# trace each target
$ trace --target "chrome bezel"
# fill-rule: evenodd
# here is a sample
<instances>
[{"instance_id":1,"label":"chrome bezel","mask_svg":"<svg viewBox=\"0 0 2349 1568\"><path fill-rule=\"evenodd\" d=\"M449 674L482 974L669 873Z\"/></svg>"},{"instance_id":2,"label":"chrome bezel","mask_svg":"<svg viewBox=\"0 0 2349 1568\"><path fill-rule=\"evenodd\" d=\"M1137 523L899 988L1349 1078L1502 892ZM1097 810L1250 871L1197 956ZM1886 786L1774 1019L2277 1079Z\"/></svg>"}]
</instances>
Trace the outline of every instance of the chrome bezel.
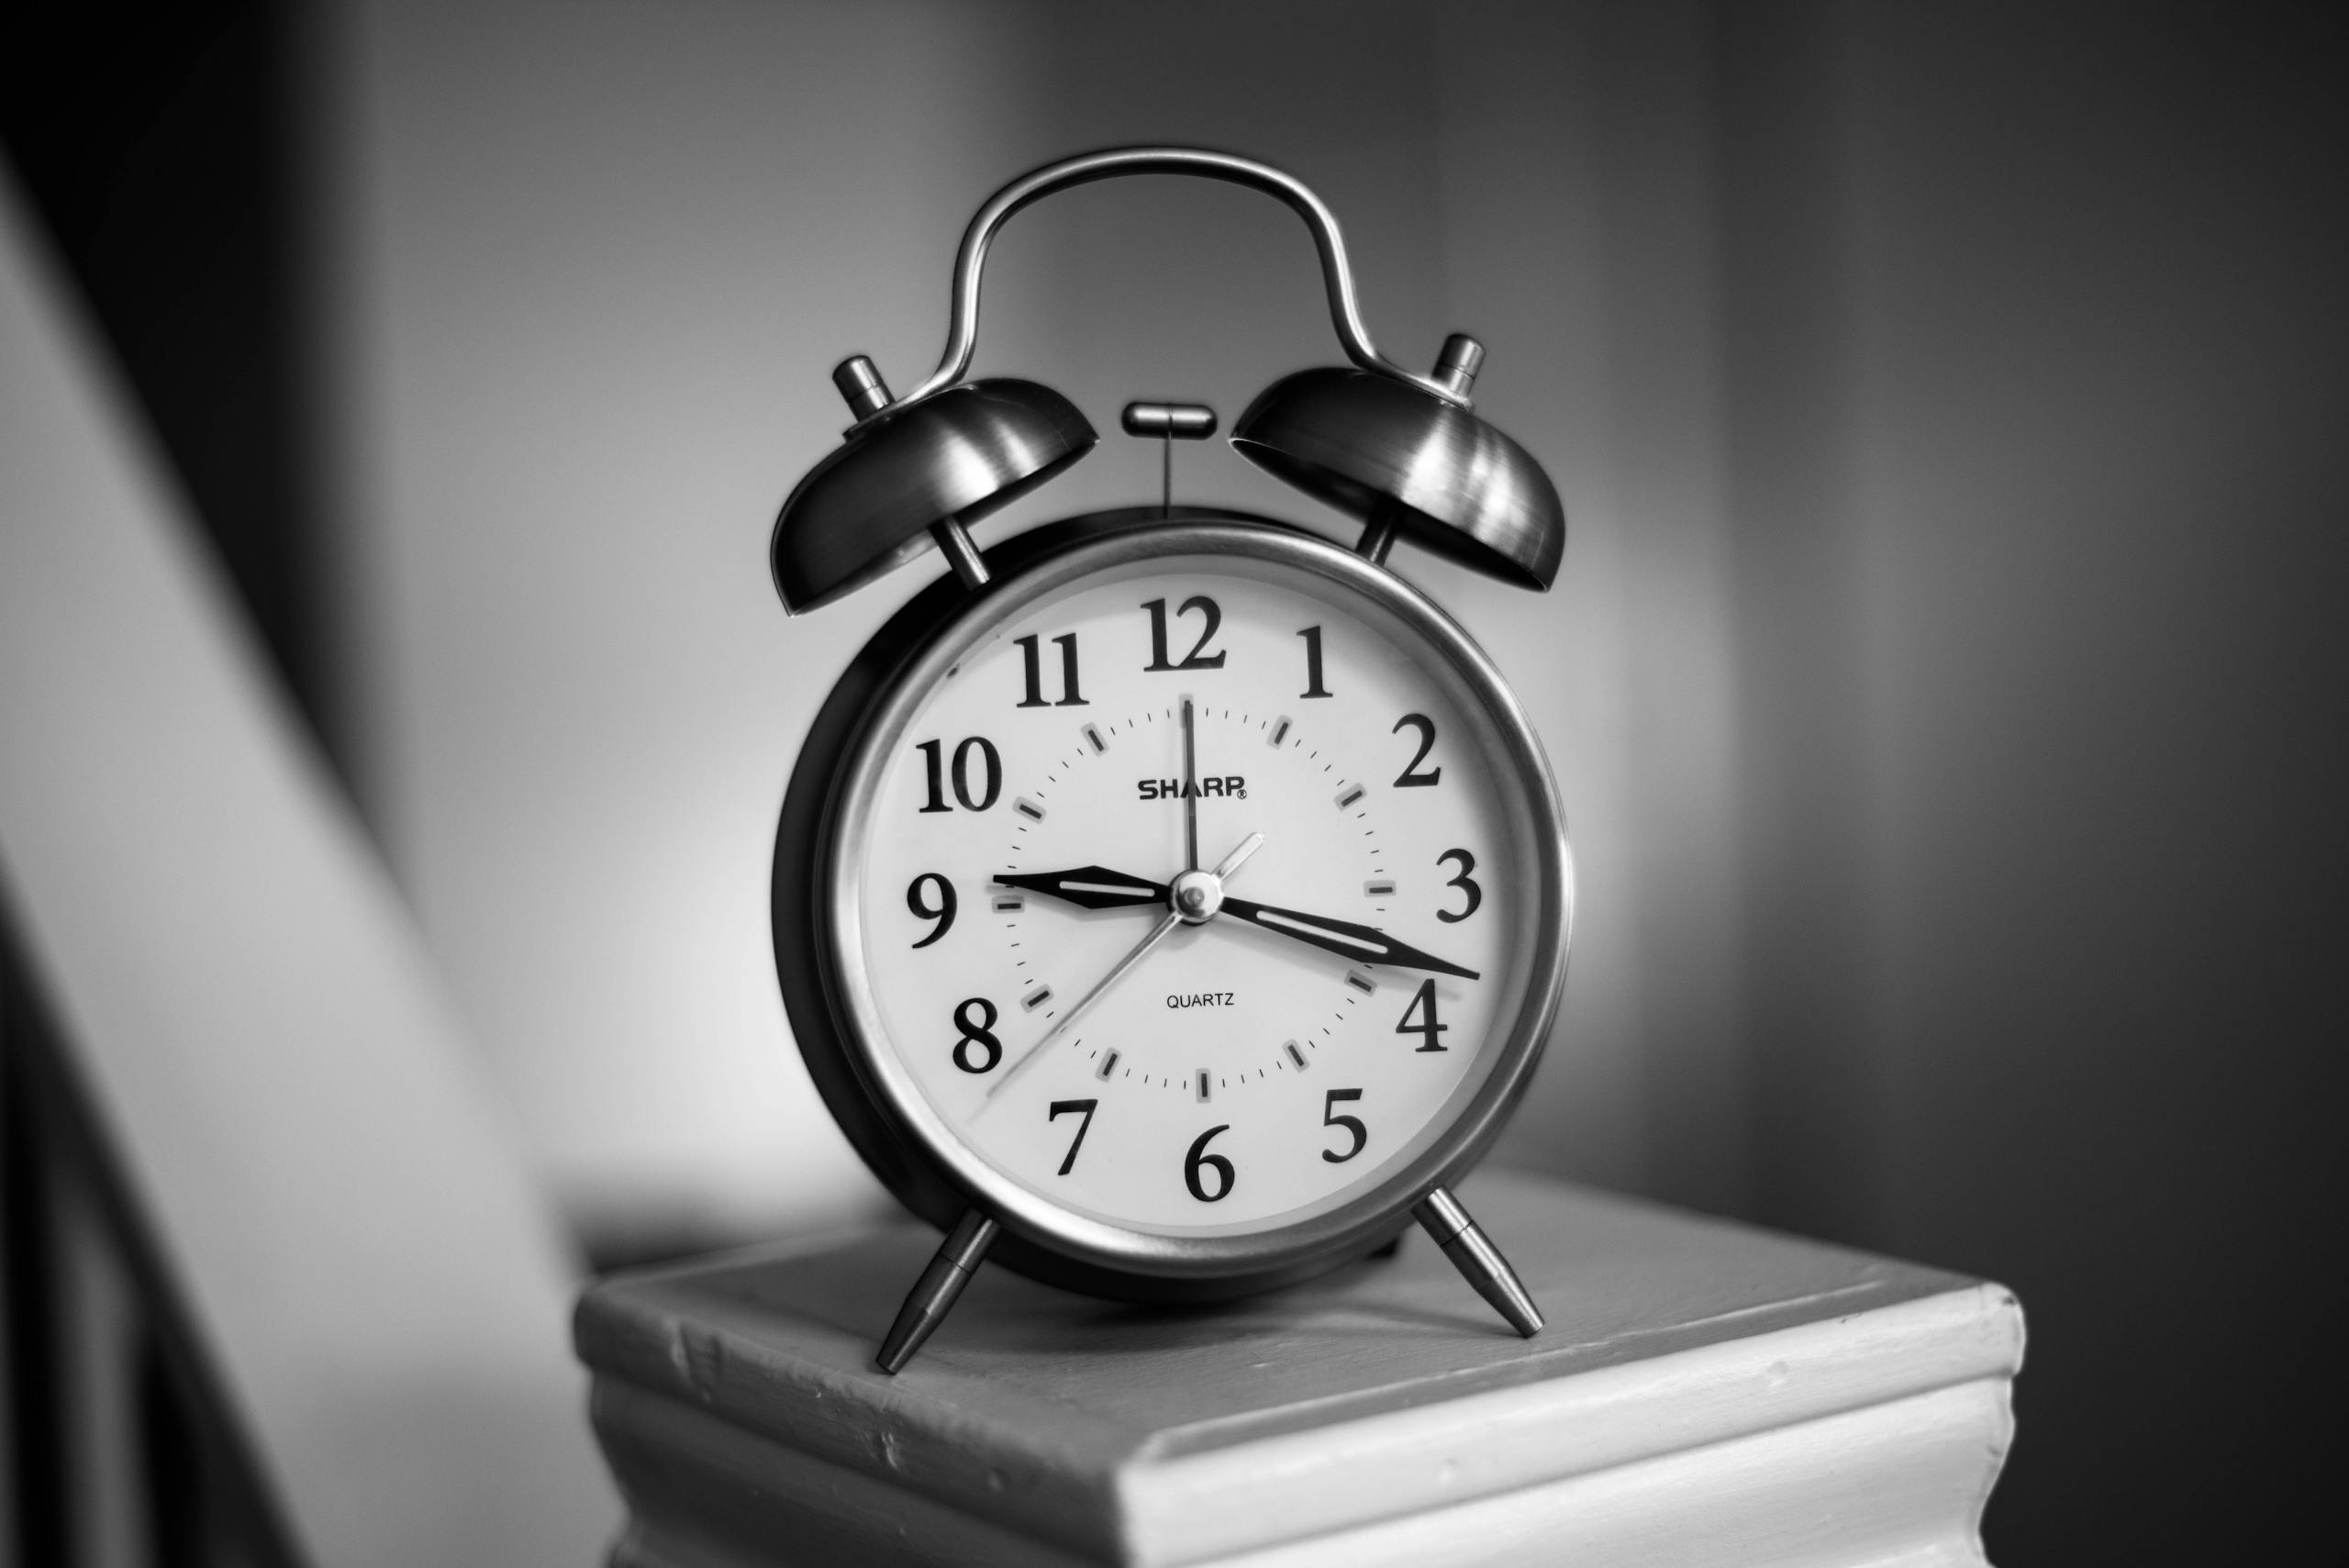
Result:
<instances>
[{"instance_id":1,"label":"chrome bezel","mask_svg":"<svg viewBox=\"0 0 2349 1568\"><path fill-rule=\"evenodd\" d=\"M1542 751L1520 706L1486 654L1449 616L1397 575L1316 537L1240 522L1177 522L1093 539L1048 556L955 614L899 668L851 748L832 797L836 805L816 892L827 917L821 940L843 1046L877 1111L897 1135L926 1154L963 1193L1019 1237L1085 1263L1126 1274L1202 1279L1264 1273L1391 1232L1397 1218L1434 1187L1453 1181L1487 1144L1529 1079L1553 1020L1564 982L1573 912L1571 862L1555 786ZM1131 1228L1073 1211L1010 1178L966 1145L927 1099L888 1045L863 952L863 906L857 862L871 839L884 768L915 717L939 684L997 628L1040 600L1090 576L1139 563L1188 559L1209 570L1284 569L1350 590L1362 612L1401 646L1414 639L1433 655L1421 661L1478 732L1479 750L1507 770L1497 790L1516 840L1531 851L1534 882L1514 954L1523 982L1481 1083L1463 1086L1466 1104L1383 1177L1326 1211L1254 1229L1178 1235Z\"/></svg>"}]
</instances>

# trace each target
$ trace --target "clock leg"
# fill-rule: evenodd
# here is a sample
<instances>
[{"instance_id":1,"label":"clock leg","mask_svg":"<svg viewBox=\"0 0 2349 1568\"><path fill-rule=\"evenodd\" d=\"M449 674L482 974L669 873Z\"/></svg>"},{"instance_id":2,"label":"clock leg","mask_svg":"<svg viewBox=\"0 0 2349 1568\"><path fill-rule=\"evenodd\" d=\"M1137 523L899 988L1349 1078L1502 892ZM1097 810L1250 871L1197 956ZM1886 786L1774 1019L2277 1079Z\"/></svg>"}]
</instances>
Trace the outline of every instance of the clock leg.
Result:
<instances>
[{"instance_id":1,"label":"clock leg","mask_svg":"<svg viewBox=\"0 0 2349 1568\"><path fill-rule=\"evenodd\" d=\"M1456 1199L1445 1188L1436 1187L1414 1209L1414 1216L1468 1282L1521 1336L1531 1338L1543 1325L1542 1315L1509 1265Z\"/></svg>"},{"instance_id":2,"label":"clock leg","mask_svg":"<svg viewBox=\"0 0 2349 1568\"><path fill-rule=\"evenodd\" d=\"M954 1226L903 1304L874 1360L880 1370L893 1375L902 1368L948 1314L1000 1229L996 1222L974 1207Z\"/></svg>"}]
</instances>

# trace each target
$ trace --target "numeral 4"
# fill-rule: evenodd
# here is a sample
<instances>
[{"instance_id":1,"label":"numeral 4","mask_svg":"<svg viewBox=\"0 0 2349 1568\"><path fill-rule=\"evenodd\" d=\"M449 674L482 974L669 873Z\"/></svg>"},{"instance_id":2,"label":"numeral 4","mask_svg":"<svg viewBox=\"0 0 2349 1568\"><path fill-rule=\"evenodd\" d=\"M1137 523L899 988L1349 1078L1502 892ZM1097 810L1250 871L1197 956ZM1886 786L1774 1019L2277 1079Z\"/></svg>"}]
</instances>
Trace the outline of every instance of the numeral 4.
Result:
<instances>
[{"instance_id":1,"label":"numeral 4","mask_svg":"<svg viewBox=\"0 0 2349 1568\"><path fill-rule=\"evenodd\" d=\"M1440 1042L1439 1036L1451 1027L1439 1021L1434 979L1430 978L1422 981L1395 1029L1397 1035L1418 1034L1423 1038L1423 1043L1414 1049L1419 1052L1440 1051L1449 1049Z\"/></svg>"}]
</instances>

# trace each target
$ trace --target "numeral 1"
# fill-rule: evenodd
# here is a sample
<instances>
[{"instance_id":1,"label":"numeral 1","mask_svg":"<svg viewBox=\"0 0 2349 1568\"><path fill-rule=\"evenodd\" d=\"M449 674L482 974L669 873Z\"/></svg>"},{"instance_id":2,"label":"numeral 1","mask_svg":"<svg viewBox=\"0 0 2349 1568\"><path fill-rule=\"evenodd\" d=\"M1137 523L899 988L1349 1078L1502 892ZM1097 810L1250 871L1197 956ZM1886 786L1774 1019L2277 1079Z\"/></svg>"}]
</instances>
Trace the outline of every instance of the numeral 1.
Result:
<instances>
[{"instance_id":1,"label":"numeral 1","mask_svg":"<svg viewBox=\"0 0 2349 1568\"><path fill-rule=\"evenodd\" d=\"M1322 627L1315 626L1302 629L1297 634L1306 641L1307 650L1308 689L1300 695L1302 698L1326 698L1333 695L1324 685L1323 675Z\"/></svg>"}]
</instances>

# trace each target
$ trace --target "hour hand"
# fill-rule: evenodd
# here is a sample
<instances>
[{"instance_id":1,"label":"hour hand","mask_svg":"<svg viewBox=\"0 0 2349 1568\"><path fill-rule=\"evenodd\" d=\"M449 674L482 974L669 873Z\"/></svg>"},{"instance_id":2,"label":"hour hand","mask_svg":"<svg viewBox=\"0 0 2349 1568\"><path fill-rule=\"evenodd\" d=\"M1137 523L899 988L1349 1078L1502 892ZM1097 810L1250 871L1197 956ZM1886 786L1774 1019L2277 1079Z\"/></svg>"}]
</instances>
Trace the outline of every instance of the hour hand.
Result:
<instances>
[{"instance_id":1,"label":"hour hand","mask_svg":"<svg viewBox=\"0 0 2349 1568\"><path fill-rule=\"evenodd\" d=\"M1094 865L1063 871L1030 873L997 873L993 880L998 884L1044 895L1093 909L1168 905L1169 886Z\"/></svg>"},{"instance_id":2,"label":"hour hand","mask_svg":"<svg viewBox=\"0 0 2349 1568\"><path fill-rule=\"evenodd\" d=\"M1359 961L1421 970L1472 979L1480 978L1478 973L1431 955L1390 937L1376 929L1338 919L1257 904L1247 900L1225 896L1219 912Z\"/></svg>"}]
</instances>

